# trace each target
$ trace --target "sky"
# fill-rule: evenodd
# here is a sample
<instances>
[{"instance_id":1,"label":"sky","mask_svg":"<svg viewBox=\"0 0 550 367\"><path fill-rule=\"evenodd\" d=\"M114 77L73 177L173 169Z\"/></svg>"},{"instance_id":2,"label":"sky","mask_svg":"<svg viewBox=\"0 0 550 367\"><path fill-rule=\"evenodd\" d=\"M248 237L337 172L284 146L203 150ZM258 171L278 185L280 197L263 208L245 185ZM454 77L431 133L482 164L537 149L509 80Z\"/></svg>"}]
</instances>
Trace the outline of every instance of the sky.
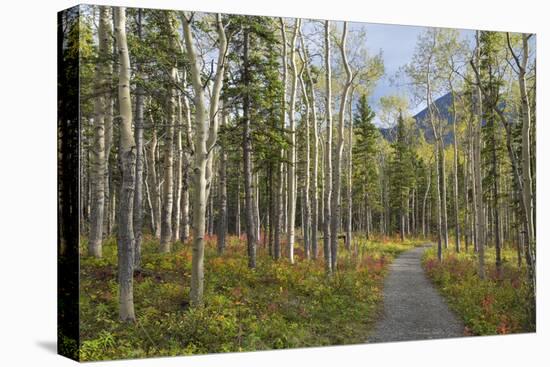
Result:
<instances>
[{"instance_id":1,"label":"sky","mask_svg":"<svg viewBox=\"0 0 550 367\"><path fill-rule=\"evenodd\" d=\"M418 36L428 28L428 27L400 25L366 23L352 23L350 26L351 29L358 27L366 29L366 46L370 54L373 55L381 51L385 69L385 75L379 80L370 97L369 102L376 112L378 109L380 97L394 95L408 96L410 91L406 87L396 85L391 83L391 78L395 76L400 67L410 62L414 53ZM411 105L410 113L414 115L424 109L427 106L421 104L417 106ZM460 30L461 36L472 39L473 31L469 30ZM375 118L375 123L380 123L379 119Z\"/></svg>"},{"instance_id":2,"label":"sky","mask_svg":"<svg viewBox=\"0 0 550 367\"><path fill-rule=\"evenodd\" d=\"M369 53L374 55L381 51L384 63L385 74L379 81L374 89L369 101L376 111L380 97L391 95L406 95L407 91L397 86L391 84L390 80L397 72L399 68L410 61L413 55L416 44L417 38L426 28L422 27L383 24L363 23L354 23L351 27L366 27L367 47Z\"/></svg>"}]
</instances>

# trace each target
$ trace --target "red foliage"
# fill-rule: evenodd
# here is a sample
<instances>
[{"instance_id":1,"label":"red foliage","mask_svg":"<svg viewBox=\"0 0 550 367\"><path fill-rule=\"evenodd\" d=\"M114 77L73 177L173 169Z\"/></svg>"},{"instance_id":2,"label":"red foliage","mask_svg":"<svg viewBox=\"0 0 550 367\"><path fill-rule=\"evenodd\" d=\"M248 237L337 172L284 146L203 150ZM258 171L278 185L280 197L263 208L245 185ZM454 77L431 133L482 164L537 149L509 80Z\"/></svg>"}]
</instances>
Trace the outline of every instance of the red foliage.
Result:
<instances>
[{"instance_id":1,"label":"red foliage","mask_svg":"<svg viewBox=\"0 0 550 367\"><path fill-rule=\"evenodd\" d=\"M483 299L481 303L483 308L484 309L486 313L490 313L492 309L492 306L495 300L493 295L487 294Z\"/></svg>"}]
</instances>

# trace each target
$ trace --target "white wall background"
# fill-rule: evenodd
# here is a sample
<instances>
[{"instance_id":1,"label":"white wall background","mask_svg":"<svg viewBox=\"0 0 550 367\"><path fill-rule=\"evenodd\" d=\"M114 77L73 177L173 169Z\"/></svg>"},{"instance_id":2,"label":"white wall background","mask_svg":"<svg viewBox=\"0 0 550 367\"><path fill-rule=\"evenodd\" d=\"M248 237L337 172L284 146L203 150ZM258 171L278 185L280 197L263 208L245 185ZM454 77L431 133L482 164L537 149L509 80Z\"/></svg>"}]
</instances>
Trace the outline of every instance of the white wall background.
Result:
<instances>
[{"instance_id":1,"label":"white wall background","mask_svg":"<svg viewBox=\"0 0 550 367\"><path fill-rule=\"evenodd\" d=\"M74 0L31 1L3 1L0 13L0 94L0 313L0 366L68 366L74 363L55 354L56 322L56 11L74 5ZM550 23L544 1L475 0L435 1L386 0L382 1L340 0L332 2L316 0L275 0L271 1L245 0L140 0L136 1L96 1L101 4L168 8L279 16L288 16L403 24L536 32L538 44L538 127L538 285L538 331L536 335L468 338L434 341L336 347L270 352L263 352L126 361L117 362L112 365L157 366L161 363L167 366L288 366L298 365L333 366L349 365L368 366L418 365L427 366L533 366L548 365L549 326L548 279L548 228L544 208L550 208L546 190L550 181L546 164L549 160L550 134L544 116L545 89L548 85ZM102 362L93 366L109 365Z\"/></svg>"}]
</instances>

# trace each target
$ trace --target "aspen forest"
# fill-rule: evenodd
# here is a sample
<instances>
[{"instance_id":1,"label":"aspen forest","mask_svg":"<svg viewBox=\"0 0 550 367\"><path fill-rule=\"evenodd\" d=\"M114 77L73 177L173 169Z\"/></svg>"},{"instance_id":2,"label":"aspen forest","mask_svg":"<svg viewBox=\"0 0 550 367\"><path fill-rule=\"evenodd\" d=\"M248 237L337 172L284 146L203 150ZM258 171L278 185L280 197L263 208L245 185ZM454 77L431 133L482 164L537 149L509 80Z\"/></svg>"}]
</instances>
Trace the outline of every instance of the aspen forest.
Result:
<instances>
[{"instance_id":1,"label":"aspen forest","mask_svg":"<svg viewBox=\"0 0 550 367\"><path fill-rule=\"evenodd\" d=\"M536 319L536 35L530 34L423 27L415 27L408 57L396 58L384 44L374 43L383 28L366 23L82 5L60 13L62 62L78 64L78 69L66 68L60 79L78 72L80 134L78 211L79 227L79 341L75 351L82 360L114 359L324 346L401 340L391 335L411 327L397 322L386 332L395 297L410 299L429 286L457 326L453 335L442 319L442 331L419 338L489 335L534 332ZM402 256L413 256L422 283L392 281ZM76 348L71 338L61 338L59 348ZM409 26L386 26L406 33ZM434 320L444 318L438 311L432 311ZM394 38L393 47L407 41ZM407 313L423 312L407 306Z\"/></svg>"}]
</instances>

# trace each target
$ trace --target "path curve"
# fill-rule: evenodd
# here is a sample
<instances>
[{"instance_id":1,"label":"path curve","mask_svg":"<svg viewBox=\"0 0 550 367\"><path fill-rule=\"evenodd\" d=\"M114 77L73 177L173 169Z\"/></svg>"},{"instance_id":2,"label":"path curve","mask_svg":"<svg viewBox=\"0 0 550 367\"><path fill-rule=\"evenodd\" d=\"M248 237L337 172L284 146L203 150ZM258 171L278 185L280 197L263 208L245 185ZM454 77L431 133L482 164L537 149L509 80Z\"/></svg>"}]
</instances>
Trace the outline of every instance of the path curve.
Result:
<instances>
[{"instance_id":1,"label":"path curve","mask_svg":"<svg viewBox=\"0 0 550 367\"><path fill-rule=\"evenodd\" d=\"M372 335L368 339L368 343L414 340L433 339L459 337L464 335L464 325L459 319L449 308L446 302L430 282L421 266L421 259L424 252L431 245L425 245L408 251L398 256L390 266L388 275L384 283L383 315L376 325Z\"/></svg>"}]
</instances>

